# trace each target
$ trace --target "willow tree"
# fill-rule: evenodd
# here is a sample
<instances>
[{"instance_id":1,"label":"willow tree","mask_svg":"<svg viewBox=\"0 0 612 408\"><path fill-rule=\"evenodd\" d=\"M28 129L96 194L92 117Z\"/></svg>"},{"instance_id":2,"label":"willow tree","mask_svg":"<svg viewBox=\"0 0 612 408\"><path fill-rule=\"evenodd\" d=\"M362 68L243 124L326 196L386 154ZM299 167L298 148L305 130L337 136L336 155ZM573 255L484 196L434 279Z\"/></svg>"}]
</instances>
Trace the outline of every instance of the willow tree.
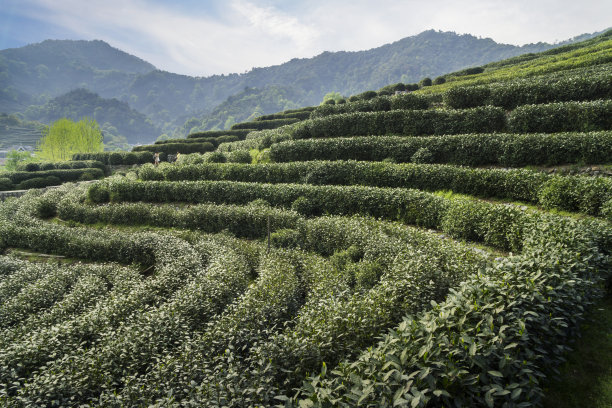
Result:
<instances>
[{"instance_id":1,"label":"willow tree","mask_svg":"<svg viewBox=\"0 0 612 408\"><path fill-rule=\"evenodd\" d=\"M74 122L68 119L64 118L58 120L45 129L43 133L43 137L39 140L37 148L38 156L49 161L55 161L70 160L73 154L77 153L98 152L103 151L103 135L96 121L88 118L84 118L78 122Z\"/></svg>"}]
</instances>

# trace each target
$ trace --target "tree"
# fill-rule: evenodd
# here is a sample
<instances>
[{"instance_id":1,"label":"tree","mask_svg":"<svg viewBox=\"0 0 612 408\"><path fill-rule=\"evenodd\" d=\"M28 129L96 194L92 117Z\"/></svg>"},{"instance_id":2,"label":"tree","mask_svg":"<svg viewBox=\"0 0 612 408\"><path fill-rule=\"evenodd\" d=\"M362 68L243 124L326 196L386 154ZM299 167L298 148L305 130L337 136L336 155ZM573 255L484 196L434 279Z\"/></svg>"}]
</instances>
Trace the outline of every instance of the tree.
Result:
<instances>
[{"instance_id":1,"label":"tree","mask_svg":"<svg viewBox=\"0 0 612 408\"><path fill-rule=\"evenodd\" d=\"M325 95L321 104L321 105L329 103L330 104L336 104L336 103L345 98L338 92L330 92ZM334 102L329 102L329 101L333 101Z\"/></svg>"},{"instance_id":2,"label":"tree","mask_svg":"<svg viewBox=\"0 0 612 408\"><path fill-rule=\"evenodd\" d=\"M7 154L5 163L6 170L11 171L16 171L17 165L21 162L28 161L32 160L30 152L24 151L20 151L12 150Z\"/></svg>"},{"instance_id":3,"label":"tree","mask_svg":"<svg viewBox=\"0 0 612 408\"><path fill-rule=\"evenodd\" d=\"M85 118L76 123L68 119L64 118L55 122L43 132L43 137L39 140L37 148L39 157L52 161L70 160L73 154L78 153L99 152L103 151L103 135L96 121L88 118Z\"/></svg>"}]
</instances>

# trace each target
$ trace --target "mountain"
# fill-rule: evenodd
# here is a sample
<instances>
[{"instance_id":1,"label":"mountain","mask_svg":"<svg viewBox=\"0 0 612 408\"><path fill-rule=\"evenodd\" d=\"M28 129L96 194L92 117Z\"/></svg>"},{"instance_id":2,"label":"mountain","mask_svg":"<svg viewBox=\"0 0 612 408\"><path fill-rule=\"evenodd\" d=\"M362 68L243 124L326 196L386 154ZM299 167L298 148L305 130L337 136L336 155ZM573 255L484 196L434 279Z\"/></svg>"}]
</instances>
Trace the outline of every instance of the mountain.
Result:
<instances>
[{"instance_id":1,"label":"mountain","mask_svg":"<svg viewBox=\"0 0 612 408\"><path fill-rule=\"evenodd\" d=\"M552 44L541 43L518 46L499 44L490 39L483 39L468 35L430 30L415 36L365 51L351 52L325 52L313 58L295 59L280 65L254 69L244 74L218 75L207 77L193 77L156 70L154 66L138 58L114 48L102 41L70 41L50 40L20 48L0 50L0 110L9 113L23 112L31 105L43 105L51 99L78 88L88 89L103 98L115 98L149 117L153 123L167 133L171 133L192 117L199 118L204 124L219 105L248 88L265 89L270 86L282 88L292 95L289 102L297 106L318 104L326 93L333 91L348 95L396 82L416 82L425 77L435 77L442 74L522 54L543 51L556 46ZM256 105L248 108L252 113ZM272 113L263 109L263 114Z\"/></svg>"},{"instance_id":2,"label":"mountain","mask_svg":"<svg viewBox=\"0 0 612 408\"><path fill-rule=\"evenodd\" d=\"M26 110L25 115L27 119L47 124L65 117L76 121L88 117L96 120L107 137L114 136L124 136L129 143L142 143L154 139L159 135L160 131L145 115L130 108L127 103L114 99L105 99L94 93L85 89L77 89L55 98L41 106L32 106Z\"/></svg>"},{"instance_id":3,"label":"mountain","mask_svg":"<svg viewBox=\"0 0 612 408\"><path fill-rule=\"evenodd\" d=\"M18 111L27 105L60 95L78 87L85 87L114 96L132 82L134 76L153 71L155 67L139 58L119 50L102 41L47 40L40 43L12 49L0 50L0 89L2 89L0 107L7 111ZM14 102L15 108L6 110L7 100Z\"/></svg>"},{"instance_id":4,"label":"mountain","mask_svg":"<svg viewBox=\"0 0 612 408\"><path fill-rule=\"evenodd\" d=\"M28 146L35 146L37 141L39 140L43 133L44 127L41 123L23 120L16 115L0 113L0 150L9 149L21 145Z\"/></svg>"}]
</instances>

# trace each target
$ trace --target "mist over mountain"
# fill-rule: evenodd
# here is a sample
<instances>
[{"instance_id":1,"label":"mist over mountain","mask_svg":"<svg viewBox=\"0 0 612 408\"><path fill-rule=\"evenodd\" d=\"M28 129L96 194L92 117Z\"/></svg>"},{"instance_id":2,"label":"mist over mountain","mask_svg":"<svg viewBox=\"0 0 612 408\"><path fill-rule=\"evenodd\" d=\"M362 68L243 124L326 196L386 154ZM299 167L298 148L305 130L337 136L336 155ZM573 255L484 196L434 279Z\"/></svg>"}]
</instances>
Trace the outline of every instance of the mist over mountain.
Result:
<instances>
[{"instance_id":1,"label":"mist over mountain","mask_svg":"<svg viewBox=\"0 0 612 408\"><path fill-rule=\"evenodd\" d=\"M189 131L183 124L187 121L201 129L222 128L232 120L241 121L256 113L265 114L284 109L320 103L326 92L338 92L346 96L397 82L412 83L426 77L432 78L450 72L522 54L547 50L557 45L541 43L518 46L502 44L475 36L430 30L377 48L355 52L325 52L313 58L295 59L280 65L255 69L243 74L219 75L207 77L193 77L161 71L145 61L115 48L102 41L49 40L19 48L0 50L0 112L19 113L36 111L53 99L77 89L86 89L104 99L116 99L129 105L128 109L133 109L145 115L160 132L180 134ZM112 121L108 124L123 132L135 132ZM141 135L121 134L130 140L141 140ZM38 115L41 121L51 120L52 116ZM153 140L159 135L150 135L148 141ZM266 101L255 96L259 92ZM150 127L144 133L149 134Z\"/></svg>"}]
</instances>

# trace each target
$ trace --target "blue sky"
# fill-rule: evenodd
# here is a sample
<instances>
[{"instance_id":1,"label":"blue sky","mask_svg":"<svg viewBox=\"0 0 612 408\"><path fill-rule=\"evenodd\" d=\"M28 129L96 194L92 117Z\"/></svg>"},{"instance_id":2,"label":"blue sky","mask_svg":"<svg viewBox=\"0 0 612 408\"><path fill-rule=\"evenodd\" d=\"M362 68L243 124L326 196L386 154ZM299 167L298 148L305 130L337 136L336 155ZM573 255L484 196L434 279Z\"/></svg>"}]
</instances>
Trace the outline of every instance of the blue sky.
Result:
<instances>
[{"instance_id":1,"label":"blue sky","mask_svg":"<svg viewBox=\"0 0 612 408\"><path fill-rule=\"evenodd\" d=\"M279 64L294 58L312 57L324 51L353 51L374 48L429 29L467 33L505 43L520 45L539 41L552 42L564 40L583 33L599 31L612 26L612 0L606 0L291 0L0 0L0 49L17 47L49 39L101 39L116 47L146 60L161 69L177 73L198 76L246 72L252 68Z\"/></svg>"}]
</instances>

